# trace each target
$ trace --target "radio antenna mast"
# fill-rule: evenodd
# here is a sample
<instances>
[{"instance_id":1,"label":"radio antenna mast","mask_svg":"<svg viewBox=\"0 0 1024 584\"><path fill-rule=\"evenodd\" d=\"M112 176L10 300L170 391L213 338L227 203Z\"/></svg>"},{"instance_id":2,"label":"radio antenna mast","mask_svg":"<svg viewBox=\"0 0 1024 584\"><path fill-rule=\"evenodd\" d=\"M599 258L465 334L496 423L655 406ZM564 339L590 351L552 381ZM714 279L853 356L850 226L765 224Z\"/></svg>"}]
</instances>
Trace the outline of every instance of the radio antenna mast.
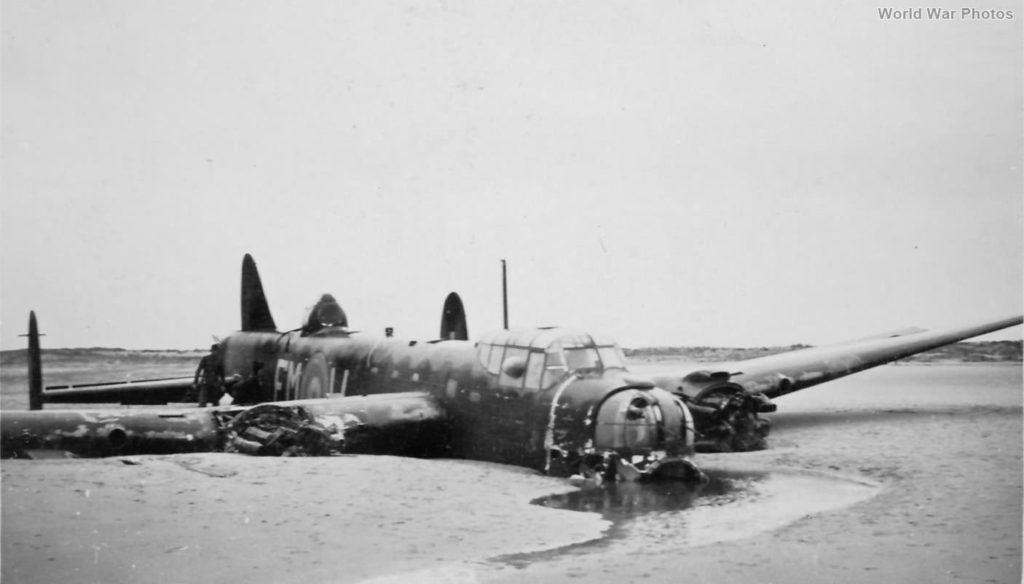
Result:
<instances>
[{"instance_id":1,"label":"radio antenna mast","mask_svg":"<svg viewBox=\"0 0 1024 584\"><path fill-rule=\"evenodd\" d=\"M502 271L502 291L503 313L503 328L507 331L509 327L508 310L507 279L506 259L501 259Z\"/></svg>"}]
</instances>

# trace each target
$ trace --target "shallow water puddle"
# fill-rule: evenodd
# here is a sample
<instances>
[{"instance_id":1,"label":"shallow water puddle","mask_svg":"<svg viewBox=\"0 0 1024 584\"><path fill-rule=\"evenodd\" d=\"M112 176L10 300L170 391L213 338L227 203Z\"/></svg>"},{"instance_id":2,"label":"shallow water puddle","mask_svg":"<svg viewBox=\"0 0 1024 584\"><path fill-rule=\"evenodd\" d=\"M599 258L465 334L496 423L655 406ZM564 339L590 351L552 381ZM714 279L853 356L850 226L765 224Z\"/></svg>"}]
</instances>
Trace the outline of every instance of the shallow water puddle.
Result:
<instances>
[{"instance_id":1,"label":"shallow water puddle","mask_svg":"<svg viewBox=\"0 0 1024 584\"><path fill-rule=\"evenodd\" d=\"M670 513L705 504L733 502L745 496L750 484L764 479L767 473L723 472L709 474L709 483L702 485L694 486L679 482L644 483L634 482L609 483L601 486L590 486L574 492L546 497L532 501L538 505L551 508L600 513L607 519L616 523L633 519L654 513Z\"/></svg>"},{"instance_id":2,"label":"shallow water puddle","mask_svg":"<svg viewBox=\"0 0 1024 584\"><path fill-rule=\"evenodd\" d=\"M674 483L618 483L586 488L576 492L539 499L533 503L552 508L600 513L613 524L602 539L544 552L505 556L499 560L515 565L523 565L567 554L585 554L612 547L619 551L637 551L652 548L663 550L667 544L677 549L741 539L778 528L809 515L846 506L871 497L879 491L872 485L828 476L795 472L742 472L731 470L709 470L710 483L697 487Z\"/></svg>"}]
</instances>

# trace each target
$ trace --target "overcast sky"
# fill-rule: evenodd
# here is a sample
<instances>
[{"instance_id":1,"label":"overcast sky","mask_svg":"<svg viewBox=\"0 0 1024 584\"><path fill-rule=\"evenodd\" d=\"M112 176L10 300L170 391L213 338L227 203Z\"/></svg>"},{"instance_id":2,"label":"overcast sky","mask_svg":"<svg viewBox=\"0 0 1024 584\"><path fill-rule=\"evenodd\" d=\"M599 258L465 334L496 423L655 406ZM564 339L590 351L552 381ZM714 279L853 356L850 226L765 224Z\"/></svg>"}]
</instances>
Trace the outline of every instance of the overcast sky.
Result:
<instances>
[{"instance_id":1,"label":"overcast sky","mask_svg":"<svg viewBox=\"0 0 1024 584\"><path fill-rule=\"evenodd\" d=\"M839 341L912 325L943 327L1022 312L1022 28L1019 2L993 2L985 8L1014 10L1013 20L880 20L877 4L844 1L640 2L142 1L2 0L1 348L21 348L29 309L37 311L47 347L194 348L239 327L239 273L243 253L254 254L279 328L294 328L321 292L334 293L356 329L378 331L389 325L408 338L436 337L442 300L453 289L464 297L472 335L501 325L500 258L509 260L512 325L569 325L606 332L627 346L676 344L748 346ZM1019 326L993 338L1021 338Z\"/></svg>"}]
</instances>

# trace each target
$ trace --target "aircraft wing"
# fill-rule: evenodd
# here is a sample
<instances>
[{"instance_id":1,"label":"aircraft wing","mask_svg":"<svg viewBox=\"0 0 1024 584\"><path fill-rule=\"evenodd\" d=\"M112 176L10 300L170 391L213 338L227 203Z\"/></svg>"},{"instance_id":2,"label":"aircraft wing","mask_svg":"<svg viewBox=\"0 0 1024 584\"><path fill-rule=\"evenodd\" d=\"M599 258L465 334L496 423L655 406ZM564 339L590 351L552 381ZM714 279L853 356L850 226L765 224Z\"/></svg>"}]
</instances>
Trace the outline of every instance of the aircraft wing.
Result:
<instances>
[{"instance_id":1,"label":"aircraft wing","mask_svg":"<svg viewBox=\"0 0 1024 584\"><path fill-rule=\"evenodd\" d=\"M234 441L239 451L246 452L244 441L253 439L262 446L263 453L276 453L274 444L259 432L253 433L246 429L260 424L259 419L282 412L298 420L305 420L341 440L328 448L339 452L423 456L446 454L449 443L450 423L446 412L431 393L423 391L406 392L324 398L267 403L255 406L233 419L229 429L228 442Z\"/></svg>"},{"instance_id":2,"label":"aircraft wing","mask_svg":"<svg viewBox=\"0 0 1024 584\"><path fill-rule=\"evenodd\" d=\"M799 350L732 363L726 366L673 377L662 377L655 380L661 386L684 394L692 398L712 384L726 381L740 386L748 393L774 398L935 348L1019 324L1024 320L1020 315L995 321L944 331L932 331L916 328L910 328L856 340L830 345Z\"/></svg>"},{"instance_id":3,"label":"aircraft wing","mask_svg":"<svg viewBox=\"0 0 1024 584\"><path fill-rule=\"evenodd\" d=\"M770 423L757 415L776 411L776 406L771 399L948 344L1022 323L1022 316L1015 317L939 332L910 328L822 347L815 347L716 366L710 365L682 375L654 377L656 385L676 394L686 402L693 416L698 436L696 450L713 452L758 450L765 447Z\"/></svg>"},{"instance_id":4,"label":"aircraft wing","mask_svg":"<svg viewBox=\"0 0 1024 584\"><path fill-rule=\"evenodd\" d=\"M47 403L118 403L126 405L150 405L192 401L189 397L193 384L193 377L145 380L57 386L47 386L42 393L42 402Z\"/></svg>"},{"instance_id":5,"label":"aircraft wing","mask_svg":"<svg viewBox=\"0 0 1024 584\"><path fill-rule=\"evenodd\" d=\"M445 412L429 393L423 391L268 403L249 407L173 408L111 408L95 410L0 411L0 458L84 457L224 451L260 455L321 455L341 452L420 455L445 454L449 426Z\"/></svg>"}]
</instances>

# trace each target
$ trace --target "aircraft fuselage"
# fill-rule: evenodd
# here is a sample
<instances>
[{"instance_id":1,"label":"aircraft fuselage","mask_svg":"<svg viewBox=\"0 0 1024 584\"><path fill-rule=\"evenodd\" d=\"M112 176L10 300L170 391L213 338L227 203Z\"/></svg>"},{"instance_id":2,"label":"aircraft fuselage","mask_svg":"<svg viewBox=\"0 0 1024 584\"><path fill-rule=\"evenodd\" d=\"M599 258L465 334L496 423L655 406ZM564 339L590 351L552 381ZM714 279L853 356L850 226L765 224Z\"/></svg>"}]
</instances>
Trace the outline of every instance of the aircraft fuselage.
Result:
<instances>
[{"instance_id":1,"label":"aircraft fuselage","mask_svg":"<svg viewBox=\"0 0 1024 584\"><path fill-rule=\"evenodd\" d=\"M447 436L434 447L432 454L529 466L552 474L569 475L622 462L641 467L661 458L680 458L693 452L693 425L686 407L677 397L657 388L651 382L631 376L612 353L617 347L592 341L588 335L555 329L511 332L505 330L475 342L456 340L417 342L350 332L340 328L327 328L312 334L267 332L236 332L222 342L226 375L249 376L256 368L268 400L278 402L424 391L446 411Z\"/></svg>"}]
</instances>

